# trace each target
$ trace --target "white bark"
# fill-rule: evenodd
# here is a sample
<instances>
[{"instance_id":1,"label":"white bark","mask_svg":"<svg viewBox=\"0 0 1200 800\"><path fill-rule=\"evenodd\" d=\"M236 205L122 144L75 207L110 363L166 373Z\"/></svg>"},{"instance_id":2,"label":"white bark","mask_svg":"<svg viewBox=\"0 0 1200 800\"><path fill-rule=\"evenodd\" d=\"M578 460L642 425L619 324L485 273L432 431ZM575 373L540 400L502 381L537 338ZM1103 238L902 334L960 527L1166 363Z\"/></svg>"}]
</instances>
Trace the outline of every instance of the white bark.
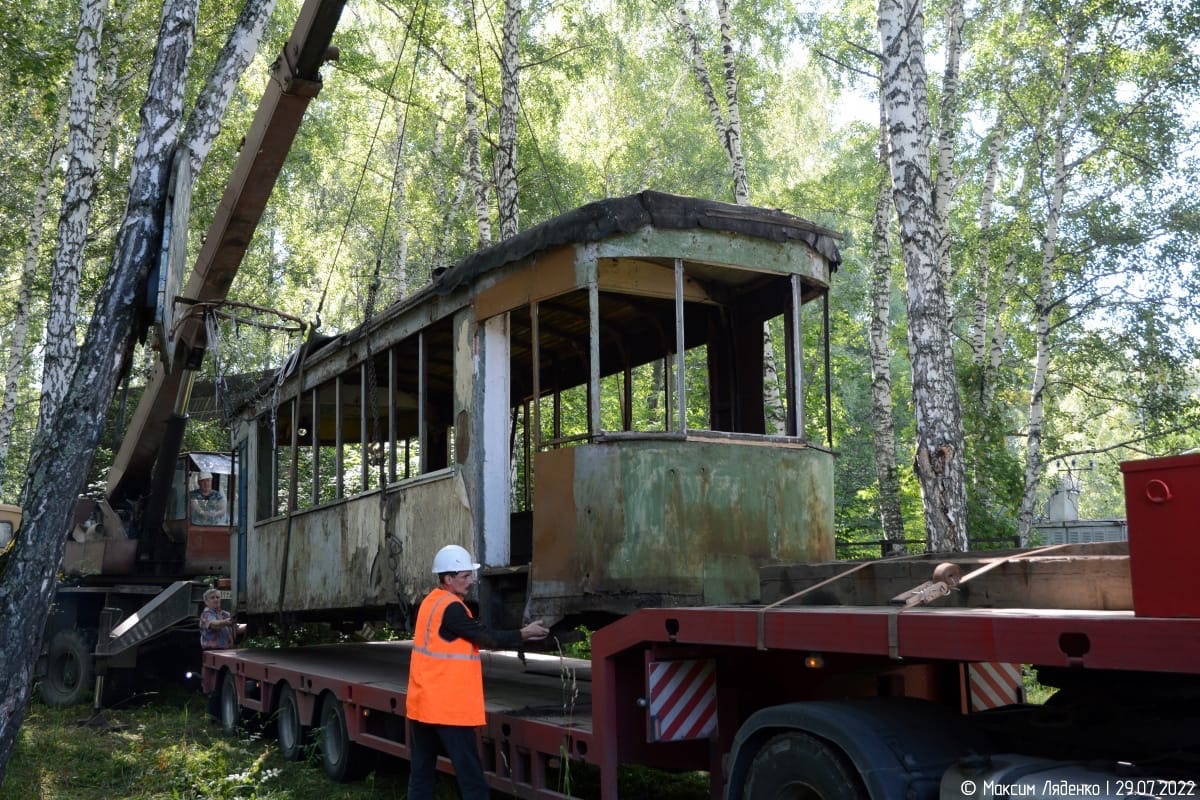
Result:
<instances>
[{"instance_id":1,"label":"white bark","mask_svg":"<svg viewBox=\"0 0 1200 800\"><path fill-rule=\"evenodd\" d=\"M33 198L29 221L29 234L23 259L13 324L0 418L0 492L6 488L5 480L16 413L16 400L27 357L27 343L33 299L32 290L35 277L49 191L59 162L64 152L66 143L62 133L67 121L68 104L63 103L51 137L49 153Z\"/></svg>"},{"instance_id":2,"label":"white bark","mask_svg":"<svg viewBox=\"0 0 1200 800\"><path fill-rule=\"evenodd\" d=\"M763 330L764 375L763 392L765 433L782 435L787 432L787 414L780 388L780 378L775 360L769 323L764 323ZM805 431L798 431L798 435L803 438ZM798 402L803 398L796 398Z\"/></svg>"},{"instance_id":3,"label":"white bark","mask_svg":"<svg viewBox=\"0 0 1200 800\"><path fill-rule=\"evenodd\" d=\"M740 205L750 205L750 198L746 168L741 146L741 132L740 109L737 93L738 83L736 64L736 55L733 47L728 0L717 0L720 23L726 104L728 109L728 124L726 128L726 151L729 157L732 171L735 202Z\"/></svg>"},{"instance_id":4,"label":"white bark","mask_svg":"<svg viewBox=\"0 0 1200 800\"><path fill-rule=\"evenodd\" d=\"M875 453L874 461L879 491L879 508L887 555L902 553L906 550L904 528L900 505L892 390L890 333L891 271L890 219L892 214L891 183L887 170L887 125L881 95L880 108L880 175L873 227L871 259L872 266L870 290L872 309L869 331L869 348L871 364L872 422Z\"/></svg>"},{"instance_id":5,"label":"white bark","mask_svg":"<svg viewBox=\"0 0 1200 800\"><path fill-rule=\"evenodd\" d=\"M954 164L959 116L959 91L960 87L959 66L965 17L962 0L952 0L946 11L946 22L945 63L943 77L941 105L938 122L937 149L937 168L934 192L934 213L937 226L938 246L938 262L943 284L949 288L952 274L950 247L949 212L955 187L954 174Z\"/></svg>"},{"instance_id":6,"label":"white bark","mask_svg":"<svg viewBox=\"0 0 1200 800\"><path fill-rule=\"evenodd\" d=\"M242 10L221 51L191 114L181 139L181 145L189 149L191 158L191 175L197 176L220 130L225 111L241 76L255 55L264 28L274 8L276 0L245 0Z\"/></svg>"},{"instance_id":7,"label":"white bark","mask_svg":"<svg viewBox=\"0 0 1200 800\"><path fill-rule=\"evenodd\" d=\"M1003 291L998 293L997 301L994 307L989 350L988 365L989 381L985 384L988 393L983 399L990 404L995 391L995 377L1001 365L1003 351L1004 335L1002 320L1006 311L1009 298L1009 291ZM1016 276L1016 257L1014 252L1010 250L1006 256L1005 265L1001 278L1000 287L1011 287L1015 284Z\"/></svg>"},{"instance_id":8,"label":"white bark","mask_svg":"<svg viewBox=\"0 0 1200 800\"><path fill-rule=\"evenodd\" d=\"M499 141L497 153L497 188L500 228L500 239L507 239L519 231L518 187L517 180L517 134L519 107L519 44L521 7L520 0L505 0L501 62L501 105L499 111Z\"/></svg>"},{"instance_id":9,"label":"white bark","mask_svg":"<svg viewBox=\"0 0 1200 800\"><path fill-rule=\"evenodd\" d=\"M473 194L479 248L491 246L492 236L488 200L488 187L483 178L481 162L479 120L474 78L468 76L465 89L466 157L466 170Z\"/></svg>"},{"instance_id":10,"label":"white bark","mask_svg":"<svg viewBox=\"0 0 1200 800\"><path fill-rule=\"evenodd\" d=\"M120 54L135 6L133 2L129 0L119 14L115 25L110 25L108 34L105 38L105 48L104 63L95 122L96 159L98 164L105 162L106 158L111 164L115 159L115 155L109 154L108 141L119 114L119 101L123 83L129 79L119 76Z\"/></svg>"},{"instance_id":11,"label":"white bark","mask_svg":"<svg viewBox=\"0 0 1200 800\"><path fill-rule=\"evenodd\" d=\"M52 268L52 287L48 309L39 424L52 420L65 393L76 358L79 284L95 187L96 170L94 124L99 72L100 50L107 0L83 0L68 102L67 168L58 227L57 247Z\"/></svg>"},{"instance_id":12,"label":"white bark","mask_svg":"<svg viewBox=\"0 0 1200 800\"><path fill-rule=\"evenodd\" d=\"M970 337L972 362L982 370L987 354L987 313L989 305L991 279L990 262L992 238L994 234L992 223L996 184L1002 147L1006 134L1006 127L1002 118L993 128L989 136L988 151L989 155L982 188L978 215L979 243L975 257L977 263L976 288ZM981 398L988 395L987 380L984 376L980 392Z\"/></svg>"},{"instance_id":13,"label":"white bark","mask_svg":"<svg viewBox=\"0 0 1200 800\"><path fill-rule=\"evenodd\" d=\"M889 130L889 160L907 282L908 331L916 423L917 447L914 464L921 486L930 549L937 552L966 550L967 544L962 422L948 327L948 305L938 261L937 234L929 166L930 131L926 77L923 59L923 16L920 0L879 0L878 21L883 62L883 90Z\"/></svg>"},{"instance_id":14,"label":"white bark","mask_svg":"<svg viewBox=\"0 0 1200 800\"><path fill-rule=\"evenodd\" d=\"M981 371L980 397L989 406L994 393L995 370L988 361L988 324L987 315L992 296L991 249L996 233L993 229L993 212L995 200L995 187L999 175L1001 153L1010 133L1007 109L1000 108L997 120L988 136L988 163L985 171L978 217L980 243L975 256L977 267L974 307L969 337L973 364ZM997 70L1000 78L999 93L1002 97L1008 95L1011 86L1013 54L1005 56ZM997 313L993 318L992 343L1002 340L1003 332L999 328L1003 314ZM1028 5L1024 4L1015 27L1017 35L1025 30L1028 17ZM1011 251L1006 260L1006 275L1016 267ZM1008 296L1002 291L997 293L997 305L1003 307ZM1006 279L999 285L1005 287L1011 285Z\"/></svg>"},{"instance_id":15,"label":"white bark","mask_svg":"<svg viewBox=\"0 0 1200 800\"><path fill-rule=\"evenodd\" d=\"M720 14L726 107L722 109L717 97L694 26L683 0L677 0L675 8L676 20L685 39L685 51L693 74L699 85L723 151L729 160L734 200L740 205L750 204L747 173L740 143L741 135L740 110L737 97L736 55L733 48L727 0L718 0L718 13Z\"/></svg>"},{"instance_id":16,"label":"white bark","mask_svg":"<svg viewBox=\"0 0 1200 800\"><path fill-rule=\"evenodd\" d=\"M397 286L396 299L407 295L410 291L408 272L409 232L409 221L407 195L407 161L404 148L404 138L406 110L398 104L395 110L398 134L395 145L393 178L393 199L392 210L396 217L396 241L391 274Z\"/></svg>"},{"instance_id":17,"label":"white bark","mask_svg":"<svg viewBox=\"0 0 1200 800\"><path fill-rule=\"evenodd\" d=\"M1037 494L1043 466L1041 457L1045 412L1045 394L1050 362L1050 316L1054 303L1052 296L1055 288L1054 271L1058 243L1059 225L1067 184L1070 178L1066 160L1070 139L1068 116L1070 111L1070 88L1073 80L1074 50L1078 33L1075 28L1071 28L1066 39L1055 113L1052 125L1054 156L1053 175L1042 244L1042 254L1036 308L1035 331L1036 348L1027 425L1024 490L1017 520L1017 531L1021 543L1026 545L1032 528Z\"/></svg>"},{"instance_id":18,"label":"white bark","mask_svg":"<svg viewBox=\"0 0 1200 800\"><path fill-rule=\"evenodd\" d=\"M42 630L53 592L55 573L61 563L76 492L83 486L116 385L121 359L133 335L133 320L147 270L156 259L161 239L161 214L182 111L185 77L195 36L196 0L167 0L141 118L142 123L133 149L128 203L118 231L113 259L99 296L65 396L52 420L43 418L36 434L22 504L25 516L0 584L0 617L11 622L0 629L0 783L26 710Z\"/></svg>"}]
</instances>

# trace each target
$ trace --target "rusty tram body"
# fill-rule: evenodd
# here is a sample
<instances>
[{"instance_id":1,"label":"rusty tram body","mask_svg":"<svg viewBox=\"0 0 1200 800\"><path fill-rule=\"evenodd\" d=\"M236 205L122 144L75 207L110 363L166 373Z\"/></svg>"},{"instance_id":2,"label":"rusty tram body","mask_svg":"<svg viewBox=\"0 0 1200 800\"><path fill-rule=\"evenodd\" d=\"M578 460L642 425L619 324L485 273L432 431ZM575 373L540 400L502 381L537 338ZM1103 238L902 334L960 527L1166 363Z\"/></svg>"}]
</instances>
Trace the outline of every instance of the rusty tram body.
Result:
<instances>
[{"instance_id":1,"label":"rusty tram body","mask_svg":"<svg viewBox=\"0 0 1200 800\"><path fill-rule=\"evenodd\" d=\"M251 618L280 613L306 619L351 620L388 610L405 617L430 586L432 554L448 542L467 546L481 563L479 609L491 624L510 625L534 616L553 621L617 617L641 607L757 602L760 565L833 558L833 456L827 434L828 389L806 371L805 342L828 346L827 290L839 257L834 233L790 214L651 192L586 205L467 258L359 327L334 338L311 340L265 399L246 409L234 427L241 505L232 548L235 604ZM767 324L781 333L786 431L770 434L764 398L764 331Z\"/></svg>"}]
</instances>

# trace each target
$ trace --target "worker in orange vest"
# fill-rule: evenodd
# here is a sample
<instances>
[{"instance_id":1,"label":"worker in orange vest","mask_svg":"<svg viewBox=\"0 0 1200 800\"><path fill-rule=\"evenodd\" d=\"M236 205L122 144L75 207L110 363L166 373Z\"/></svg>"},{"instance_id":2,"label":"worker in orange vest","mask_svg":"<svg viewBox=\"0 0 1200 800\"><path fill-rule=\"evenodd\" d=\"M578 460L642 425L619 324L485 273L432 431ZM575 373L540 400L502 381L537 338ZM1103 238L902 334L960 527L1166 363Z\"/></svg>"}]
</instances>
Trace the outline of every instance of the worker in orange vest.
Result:
<instances>
[{"instance_id":1,"label":"worker in orange vest","mask_svg":"<svg viewBox=\"0 0 1200 800\"><path fill-rule=\"evenodd\" d=\"M406 702L411 731L409 800L433 800L439 741L452 762L463 800L486 800L490 796L477 746L476 728L486 723L480 649L516 649L524 641L544 639L550 632L539 619L518 630L493 631L475 619L463 600L473 585L479 564L474 562L467 550L457 545L447 545L434 556L433 569L439 583L422 602L416 620Z\"/></svg>"}]
</instances>

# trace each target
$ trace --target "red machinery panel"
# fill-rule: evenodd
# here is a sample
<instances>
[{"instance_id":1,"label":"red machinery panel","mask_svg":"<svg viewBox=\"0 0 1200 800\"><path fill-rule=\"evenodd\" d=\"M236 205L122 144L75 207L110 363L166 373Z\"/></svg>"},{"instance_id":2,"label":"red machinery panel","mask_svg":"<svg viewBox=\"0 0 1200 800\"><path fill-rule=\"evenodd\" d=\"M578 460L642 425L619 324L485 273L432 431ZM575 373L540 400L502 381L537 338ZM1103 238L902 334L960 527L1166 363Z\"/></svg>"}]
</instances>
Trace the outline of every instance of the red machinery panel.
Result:
<instances>
[{"instance_id":1,"label":"red machinery panel","mask_svg":"<svg viewBox=\"0 0 1200 800\"><path fill-rule=\"evenodd\" d=\"M1200 561L1200 453L1121 463L1125 489L1133 602L1136 616L1173 617L1200 617L1200 592L1196 588L1196 566Z\"/></svg>"}]
</instances>

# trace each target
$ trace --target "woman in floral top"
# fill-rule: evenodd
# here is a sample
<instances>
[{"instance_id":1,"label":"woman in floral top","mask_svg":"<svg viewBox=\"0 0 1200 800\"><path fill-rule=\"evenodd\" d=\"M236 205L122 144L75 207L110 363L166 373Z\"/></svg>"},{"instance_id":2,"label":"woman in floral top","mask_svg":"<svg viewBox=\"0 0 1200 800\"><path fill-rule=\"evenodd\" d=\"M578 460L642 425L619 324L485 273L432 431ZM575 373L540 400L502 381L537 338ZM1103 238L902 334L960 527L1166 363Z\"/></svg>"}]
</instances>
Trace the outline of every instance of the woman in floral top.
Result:
<instances>
[{"instance_id":1,"label":"woman in floral top","mask_svg":"<svg viewBox=\"0 0 1200 800\"><path fill-rule=\"evenodd\" d=\"M220 591L214 588L206 591L204 595L205 607L200 616L201 650L229 649L233 647L234 633L236 623L228 611L220 609Z\"/></svg>"}]
</instances>

